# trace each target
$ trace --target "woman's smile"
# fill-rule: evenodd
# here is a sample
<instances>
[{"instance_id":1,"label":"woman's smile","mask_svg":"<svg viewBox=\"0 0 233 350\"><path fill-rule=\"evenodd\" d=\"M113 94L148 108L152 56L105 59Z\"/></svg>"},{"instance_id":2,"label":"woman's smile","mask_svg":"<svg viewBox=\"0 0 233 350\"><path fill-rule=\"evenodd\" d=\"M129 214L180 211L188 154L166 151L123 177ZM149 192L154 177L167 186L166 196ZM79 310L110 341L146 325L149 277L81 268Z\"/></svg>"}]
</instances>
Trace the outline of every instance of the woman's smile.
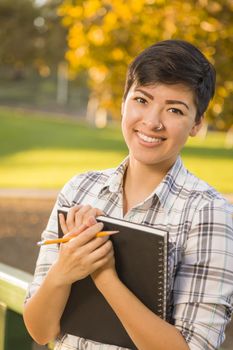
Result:
<instances>
[{"instance_id":1,"label":"woman's smile","mask_svg":"<svg viewBox=\"0 0 233 350\"><path fill-rule=\"evenodd\" d=\"M145 134L140 131L135 130L136 133L138 137L141 144L148 146L153 146L160 145L163 141L167 140L165 138L161 137L155 137L149 136Z\"/></svg>"}]
</instances>

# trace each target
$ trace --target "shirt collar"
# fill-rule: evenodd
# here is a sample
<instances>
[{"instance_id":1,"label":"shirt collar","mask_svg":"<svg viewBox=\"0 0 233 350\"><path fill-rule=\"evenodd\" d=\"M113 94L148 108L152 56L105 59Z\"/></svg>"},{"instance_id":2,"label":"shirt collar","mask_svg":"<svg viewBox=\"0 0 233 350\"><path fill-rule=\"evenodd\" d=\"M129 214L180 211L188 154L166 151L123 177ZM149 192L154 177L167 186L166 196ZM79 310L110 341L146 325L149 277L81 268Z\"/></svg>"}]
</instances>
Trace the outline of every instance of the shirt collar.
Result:
<instances>
[{"instance_id":1,"label":"shirt collar","mask_svg":"<svg viewBox=\"0 0 233 350\"><path fill-rule=\"evenodd\" d=\"M157 196L162 206L168 212L170 211L179 195L184 185L187 175L187 171L183 164L183 163L180 156L179 156L174 164L170 169L161 182L156 188L152 195Z\"/></svg>"},{"instance_id":2,"label":"shirt collar","mask_svg":"<svg viewBox=\"0 0 233 350\"><path fill-rule=\"evenodd\" d=\"M162 207L168 212L169 212L179 195L179 194L183 187L187 176L187 171L182 162L180 155L174 164L165 176L161 182L149 196L147 197L143 203L146 204L146 202L150 206L154 198L158 199ZM108 192L115 193L120 192L122 188L124 174L129 162L129 156L127 156L115 170L110 176L102 188L99 194L100 196Z\"/></svg>"},{"instance_id":3,"label":"shirt collar","mask_svg":"<svg viewBox=\"0 0 233 350\"><path fill-rule=\"evenodd\" d=\"M110 176L102 188L100 192L100 195L106 193L104 192L109 191L112 193L120 192L122 188L123 184L123 179L125 171L128 165L129 159L128 155L120 164Z\"/></svg>"}]
</instances>

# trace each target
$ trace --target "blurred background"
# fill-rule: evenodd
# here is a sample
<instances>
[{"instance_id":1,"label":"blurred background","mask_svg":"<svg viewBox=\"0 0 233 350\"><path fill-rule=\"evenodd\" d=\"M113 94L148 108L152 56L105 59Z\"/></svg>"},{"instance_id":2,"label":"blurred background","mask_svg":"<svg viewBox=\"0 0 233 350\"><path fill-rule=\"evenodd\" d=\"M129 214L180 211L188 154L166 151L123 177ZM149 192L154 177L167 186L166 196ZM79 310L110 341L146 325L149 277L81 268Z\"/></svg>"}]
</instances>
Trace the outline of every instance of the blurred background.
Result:
<instances>
[{"instance_id":1,"label":"blurred background","mask_svg":"<svg viewBox=\"0 0 233 350\"><path fill-rule=\"evenodd\" d=\"M232 50L233 32L233 0L190 0L185 2L178 0L171 1L155 0L85 0L76 1L64 0L0 0L0 18L1 22L0 33L0 102L2 106L24 107L47 111L71 113L77 117L86 117L100 119L111 119L120 117L120 107L127 65L131 62L132 58L147 46L164 39L177 38L190 41L199 47L215 66L218 74L216 96L207 114L208 128L226 131L232 126L232 109L233 79L232 64L233 54Z\"/></svg>"},{"instance_id":2,"label":"blurred background","mask_svg":"<svg viewBox=\"0 0 233 350\"><path fill-rule=\"evenodd\" d=\"M205 124L197 138L189 142L183 153L184 162L195 174L201 177L223 193L233 193L233 167L231 162L233 153L233 72L232 68L233 56L233 0L190 0L185 2L178 0L168 2L163 0L79 0L0 0L0 7L0 141L0 188L8 188L58 189L76 172L99 168L115 166L126 153L120 130L120 110L127 66L136 55L147 46L160 40L175 38L188 40L200 48L215 66L217 71L217 83L216 94L205 117Z\"/></svg>"},{"instance_id":3,"label":"blurred background","mask_svg":"<svg viewBox=\"0 0 233 350\"><path fill-rule=\"evenodd\" d=\"M217 85L216 94L206 115L204 127L196 138L190 140L182 153L184 163L190 170L213 186L233 203L233 44L233 0L171 0L0 0L0 221L0 262L33 273L38 250L35 244L45 226L59 190L74 174L89 170L116 166L127 153L120 131L120 109L127 67L135 55L151 44L163 39L185 39L196 45L217 68ZM224 349L230 349L230 337Z\"/></svg>"}]
</instances>

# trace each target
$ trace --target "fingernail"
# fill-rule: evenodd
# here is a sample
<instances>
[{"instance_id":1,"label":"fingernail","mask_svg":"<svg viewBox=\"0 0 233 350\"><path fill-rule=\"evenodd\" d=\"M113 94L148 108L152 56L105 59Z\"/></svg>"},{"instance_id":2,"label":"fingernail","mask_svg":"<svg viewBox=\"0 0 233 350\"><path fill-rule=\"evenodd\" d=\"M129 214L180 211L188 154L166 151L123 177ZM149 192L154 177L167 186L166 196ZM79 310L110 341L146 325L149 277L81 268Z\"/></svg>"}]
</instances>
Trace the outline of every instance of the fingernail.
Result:
<instances>
[{"instance_id":1,"label":"fingernail","mask_svg":"<svg viewBox=\"0 0 233 350\"><path fill-rule=\"evenodd\" d=\"M99 222L99 224L102 230L103 226L104 228L104 223L103 222Z\"/></svg>"}]
</instances>

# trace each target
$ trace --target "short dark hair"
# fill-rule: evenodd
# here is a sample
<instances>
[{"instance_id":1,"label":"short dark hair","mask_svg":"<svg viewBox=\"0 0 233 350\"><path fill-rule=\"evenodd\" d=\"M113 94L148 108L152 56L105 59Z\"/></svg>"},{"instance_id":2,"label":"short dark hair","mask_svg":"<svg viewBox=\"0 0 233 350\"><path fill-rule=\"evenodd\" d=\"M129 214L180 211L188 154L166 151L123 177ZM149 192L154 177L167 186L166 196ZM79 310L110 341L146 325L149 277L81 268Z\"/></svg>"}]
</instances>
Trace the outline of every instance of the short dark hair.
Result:
<instances>
[{"instance_id":1,"label":"short dark hair","mask_svg":"<svg viewBox=\"0 0 233 350\"><path fill-rule=\"evenodd\" d=\"M216 73L213 66L207 59L200 50L188 42L181 40L163 40L147 48L137 56L129 66L125 85L124 100L126 99L129 90L134 83L141 86L151 85L157 83L170 84L183 84L189 87L194 92L196 107L197 107L196 122L198 122L203 114L206 110L211 99L213 98L215 90Z\"/></svg>"}]
</instances>

